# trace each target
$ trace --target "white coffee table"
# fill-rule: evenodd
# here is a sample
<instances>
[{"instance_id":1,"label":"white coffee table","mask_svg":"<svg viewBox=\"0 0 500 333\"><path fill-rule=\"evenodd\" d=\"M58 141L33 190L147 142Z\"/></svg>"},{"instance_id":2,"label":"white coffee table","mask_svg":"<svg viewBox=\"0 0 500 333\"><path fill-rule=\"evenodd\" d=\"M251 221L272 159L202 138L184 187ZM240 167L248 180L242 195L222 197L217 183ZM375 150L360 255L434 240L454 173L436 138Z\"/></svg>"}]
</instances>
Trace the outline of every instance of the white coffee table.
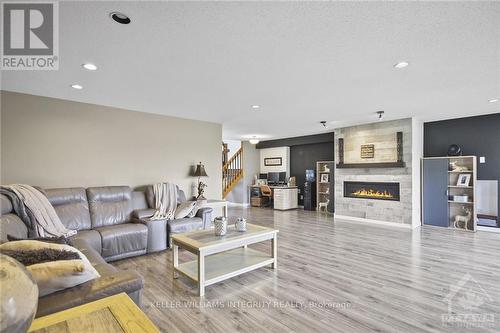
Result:
<instances>
[{"instance_id":1,"label":"white coffee table","mask_svg":"<svg viewBox=\"0 0 500 333\"><path fill-rule=\"evenodd\" d=\"M247 224L247 232L237 232L233 225L228 226L228 233L224 236L215 236L213 229L172 235L173 261L173 277L177 278L179 273L196 282L198 286L199 296L204 296L205 287L264 266L271 265L273 269L277 269L277 234L279 230L251 224ZM247 245L262 242L271 240L270 254L248 248ZM180 263L178 255L180 247L198 256L197 260Z\"/></svg>"}]
</instances>

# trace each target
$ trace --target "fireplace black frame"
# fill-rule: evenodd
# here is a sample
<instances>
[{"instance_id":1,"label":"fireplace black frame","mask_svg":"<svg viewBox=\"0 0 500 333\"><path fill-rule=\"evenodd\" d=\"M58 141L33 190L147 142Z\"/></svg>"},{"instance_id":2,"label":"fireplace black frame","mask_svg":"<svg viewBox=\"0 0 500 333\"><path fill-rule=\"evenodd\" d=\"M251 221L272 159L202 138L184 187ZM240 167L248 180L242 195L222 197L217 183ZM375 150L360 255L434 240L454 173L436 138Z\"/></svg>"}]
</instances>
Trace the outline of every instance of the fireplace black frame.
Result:
<instances>
[{"instance_id":1,"label":"fireplace black frame","mask_svg":"<svg viewBox=\"0 0 500 333\"><path fill-rule=\"evenodd\" d=\"M399 202L401 198L400 197L400 182L377 182L355 181L343 181L343 193L345 198L363 199L374 200L378 200L395 201ZM365 197L352 195L352 190L348 191L350 185L355 186L359 189L368 187L372 186L377 189L381 191L390 189L391 194L393 194L395 198L375 197Z\"/></svg>"}]
</instances>

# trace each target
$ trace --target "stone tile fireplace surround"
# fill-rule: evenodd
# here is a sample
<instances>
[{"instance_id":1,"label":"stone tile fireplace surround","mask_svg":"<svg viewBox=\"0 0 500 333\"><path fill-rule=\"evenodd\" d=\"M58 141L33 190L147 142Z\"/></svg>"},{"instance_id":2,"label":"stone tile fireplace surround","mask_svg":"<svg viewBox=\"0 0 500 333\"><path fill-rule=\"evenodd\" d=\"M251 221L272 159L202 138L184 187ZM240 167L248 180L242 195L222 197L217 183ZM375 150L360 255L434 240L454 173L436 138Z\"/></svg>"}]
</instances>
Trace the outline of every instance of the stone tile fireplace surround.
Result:
<instances>
[{"instance_id":1,"label":"stone tile fireplace surround","mask_svg":"<svg viewBox=\"0 0 500 333\"><path fill-rule=\"evenodd\" d=\"M335 146L336 158L338 162L338 138L344 138L344 163L380 163L393 162L397 160L396 139L396 132L403 132L403 160L406 166L402 168L335 168L335 214L348 217L411 225L412 221L412 119L404 119L395 121L379 122L370 124L337 129L335 131ZM399 184L399 200L379 200L375 199L346 197L344 193L344 182L370 182L375 183L386 182ZM374 158L368 159L360 159L360 146L366 144L373 144L375 148Z\"/></svg>"}]
</instances>

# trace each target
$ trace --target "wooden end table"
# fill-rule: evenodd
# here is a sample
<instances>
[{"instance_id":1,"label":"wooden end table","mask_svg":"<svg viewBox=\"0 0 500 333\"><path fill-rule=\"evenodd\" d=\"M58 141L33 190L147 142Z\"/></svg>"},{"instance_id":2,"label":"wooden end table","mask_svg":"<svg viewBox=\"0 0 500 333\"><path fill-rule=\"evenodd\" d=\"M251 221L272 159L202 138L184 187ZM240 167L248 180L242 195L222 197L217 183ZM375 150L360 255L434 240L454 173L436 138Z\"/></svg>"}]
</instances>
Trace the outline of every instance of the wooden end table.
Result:
<instances>
[{"instance_id":1,"label":"wooden end table","mask_svg":"<svg viewBox=\"0 0 500 333\"><path fill-rule=\"evenodd\" d=\"M83 332L130 333L138 333L142 332L147 333L160 332L150 320L132 300L125 293L121 293L116 295L108 297L92 302L35 319L32 324L28 332L39 333L60 333Z\"/></svg>"}]
</instances>

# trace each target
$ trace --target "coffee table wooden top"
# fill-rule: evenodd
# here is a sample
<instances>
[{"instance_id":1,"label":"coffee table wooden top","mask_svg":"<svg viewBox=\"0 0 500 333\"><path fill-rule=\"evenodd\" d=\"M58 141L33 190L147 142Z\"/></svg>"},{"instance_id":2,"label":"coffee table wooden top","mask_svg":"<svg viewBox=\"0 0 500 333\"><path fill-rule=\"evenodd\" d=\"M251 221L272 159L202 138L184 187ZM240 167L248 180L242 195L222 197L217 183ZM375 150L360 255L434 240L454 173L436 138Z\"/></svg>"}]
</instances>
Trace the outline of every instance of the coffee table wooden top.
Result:
<instances>
[{"instance_id":1,"label":"coffee table wooden top","mask_svg":"<svg viewBox=\"0 0 500 333\"><path fill-rule=\"evenodd\" d=\"M222 236L216 236L213 229L196 231L172 235L172 240L183 245L193 249L199 250L210 247L216 247L222 244L226 245L233 242L237 243L247 239L278 233L277 229L270 228L247 223L247 231L244 232L240 232L236 230L233 224L229 224L228 226L226 235Z\"/></svg>"}]
</instances>

